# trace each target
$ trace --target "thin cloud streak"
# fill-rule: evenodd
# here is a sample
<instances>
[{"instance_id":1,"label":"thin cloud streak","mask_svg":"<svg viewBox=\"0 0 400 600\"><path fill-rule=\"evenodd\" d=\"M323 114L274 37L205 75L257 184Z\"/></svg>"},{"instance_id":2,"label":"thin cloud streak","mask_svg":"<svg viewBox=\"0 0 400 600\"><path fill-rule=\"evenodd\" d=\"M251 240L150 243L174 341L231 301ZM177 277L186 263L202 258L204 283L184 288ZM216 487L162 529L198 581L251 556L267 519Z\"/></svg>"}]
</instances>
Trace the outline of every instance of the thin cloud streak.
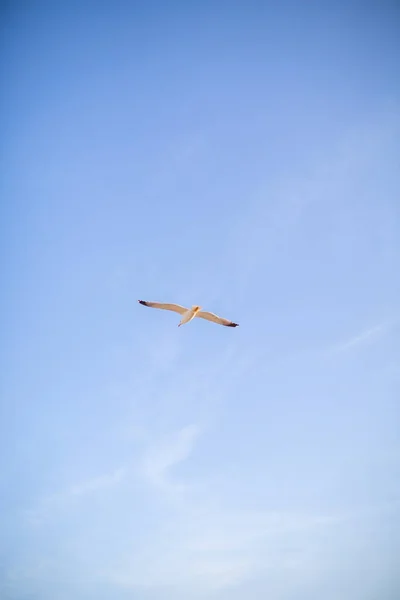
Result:
<instances>
[{"instance_id":1,"label":"thin cloud streak","mask_svg":"<svg viewBox=\"0 0 400 600\"><path fill-rule=\"evenodd\" d=\"M126 469L123 467L121 467L116 469L113 473L97 477L86 481L80 484L71 486L69 490L69 495L77 496L81 496L90 493L98 491L102 489L110 487L117 484L122 480L126 473Z\"/></svg>"},{"instance_id":2,"label":"thin cloud streak","mask_svg":"<svg viewBox=\"0 0 400 600\"><path fill-rule=\"evenodd\" d=\"M322 204L329 206L336 205L349 172L357 173L360 178L374 163L380 155L392 146L399 127L400 115L397 106L391 111L380 111L372 121L357 123L352 130L348 130L336 141L335 148L324 158L311 165L308 175L299 174L296 179L268 181L259 185L253 192L253 197L248 208L237 216L237 222L231 222L231 236L222 252L222 260L228 273L230 264L234 264L235 272L236 298L245 299L251 282L265 265L275 261L282 244L289 246L297 231L302 228L309 217L306 212ZM336 243L340 243L339 235Z\"/></svg>"},{"instance_id":3,"label":"thin cloud streak","mask_svg":"<svg viewBox=\"0 0 400 600\"><path fill-rule=\"evenodd\" d=\"M69 506L73 499L78 498L82 498L89 495L94 494L113 487L119 484L126 475L126 467L119 467L111 473L92 478L78 484L73 484L66 490L42 497L39 501L36 508L26 510L24 514L27 521L30 525L42 525L56 511Z\"/></svg>"},{"instance_id":4,"label":"thin cloud streak","mask_svg":"<svg viewBox=\"0 0 400 600\"><path fill-rule=\"evenodd\" d=\"M174 585L182 589L192 590L194 586L205 593L235 586L265 571L266 566L284 570L294 557L300 566L310 552L317 552L319 535L322 531L328 533L341 519L327 516L311 516L287 513L242 511L238 512L215 508L180 514L173 518L151 542L151 546L146 550L126 558L119 564L110 569L107 574L111 582L125 588L164 586ZM302 539L306 533L308 542L304 548Z\"/></svg>"},{"instance_id":5,"label":"thin cloud streak","mask_svg":"<svg viewBox=\"0 0 400 600\"><path fill-rule=\"evenodd\" d=\"M345 342L339 345L337 348L338 351L344 351L348 350L357 346L361 346L368 343L372 342L377 339L384 334L387 328L385 324L383 324L377 326L369 328L363 331L357 335L349 339Z\"/></svg>"},{"instance_id":6,"label":"thin cloud streak","mask_svg":"<svg viewBox=\"0 0 400 600\"><path fill-rule=\"evenodd\" d=\"M142 461L141 472L145 479L150 485L167 492L179 492L185 489L183 485L172 480L170 474L171 469L176 465L188 458L200 433L199 427L195 425L188 425L180 430L176 433L158 442L152 447L148 449Z\"/></svg>"}]
</instances>

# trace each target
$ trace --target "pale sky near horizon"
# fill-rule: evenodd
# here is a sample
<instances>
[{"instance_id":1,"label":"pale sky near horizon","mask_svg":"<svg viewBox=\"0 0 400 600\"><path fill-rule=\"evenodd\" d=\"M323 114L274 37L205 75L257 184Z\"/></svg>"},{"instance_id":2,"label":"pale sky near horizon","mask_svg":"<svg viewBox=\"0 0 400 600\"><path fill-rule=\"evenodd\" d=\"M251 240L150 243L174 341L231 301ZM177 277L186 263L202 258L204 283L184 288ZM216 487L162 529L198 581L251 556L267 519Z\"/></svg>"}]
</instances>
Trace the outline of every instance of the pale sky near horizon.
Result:
<instances>
[{"instance_id":1,"label":"pale sky near horizon","mask_svg":"<svg viewBox=\"0 0 400 600\"><path fill-rule=\"evenodd\" d=\"M1 2L1 241L2 245L0 479L0 597L5 600L392 600L400 597L398 558L400 551L400 203L400 8L397 2L123 2L32 2ZM199 305L241 324L236 330L197 320L178 329L179 315L139 306L137 298Z\"/></svg>"}]
</instances>

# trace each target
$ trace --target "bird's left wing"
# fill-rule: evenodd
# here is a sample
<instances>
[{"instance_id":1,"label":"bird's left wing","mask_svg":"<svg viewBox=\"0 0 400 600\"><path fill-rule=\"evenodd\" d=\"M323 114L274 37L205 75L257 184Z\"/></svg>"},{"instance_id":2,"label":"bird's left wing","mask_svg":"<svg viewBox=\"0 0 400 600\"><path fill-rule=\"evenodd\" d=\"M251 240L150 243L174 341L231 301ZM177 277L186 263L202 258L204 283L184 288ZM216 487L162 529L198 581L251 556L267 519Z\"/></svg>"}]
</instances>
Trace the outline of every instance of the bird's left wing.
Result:
<instances>
[{"instance_id":1,"label":"bird's left wing","mask_svg":"<svg viewBox=\"0 0 400 600\"><path fill-rule=\"evenodd\" d=\"M199 311L195 316L218 324L230 327L236 327L239 325L238 324L226 319L222 318L218 316L213 313L204 311Z\"/></svg>"},{"instance_id":2,"label":"bird's left wing","mask_svg":"<svg viewBox=\"0 0 400 600\"><path fill-rule=\"evenodd\" d=\"M149 302L141 300L138 300L139 303L145 306L150 307L161 309L168 310L179 313L181 315L185 313L188 309L179 305L175 304L170 304L154 302Z\"/></svg>"}]
</instances>

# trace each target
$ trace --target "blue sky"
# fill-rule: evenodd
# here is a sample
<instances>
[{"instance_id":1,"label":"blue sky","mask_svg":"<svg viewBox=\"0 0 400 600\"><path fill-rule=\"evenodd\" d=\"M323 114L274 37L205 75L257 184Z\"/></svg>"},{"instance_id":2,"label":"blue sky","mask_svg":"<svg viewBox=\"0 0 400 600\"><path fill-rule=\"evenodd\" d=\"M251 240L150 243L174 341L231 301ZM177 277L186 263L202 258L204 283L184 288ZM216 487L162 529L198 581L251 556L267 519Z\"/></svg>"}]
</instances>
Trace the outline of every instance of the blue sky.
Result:
<instances>
[{"instance_id":1,"label":"blue sky","mask_svg":"<svg viewBox=\"0 0 400 600\"><path fill-rule=\"evenodd\" d=\"M1 197L2 296L0 478L0 593L5 600L173 600L265 600L395 600L400 594L396 556L400 555L400 341L400 84L398 68L400 11L395 2L278 3L260 2L31 2L2 3ZM137 298L199 305L240 323L231 330L198 319L178 330L178 315L140 307Z\"/></svg>"}]
</instances>

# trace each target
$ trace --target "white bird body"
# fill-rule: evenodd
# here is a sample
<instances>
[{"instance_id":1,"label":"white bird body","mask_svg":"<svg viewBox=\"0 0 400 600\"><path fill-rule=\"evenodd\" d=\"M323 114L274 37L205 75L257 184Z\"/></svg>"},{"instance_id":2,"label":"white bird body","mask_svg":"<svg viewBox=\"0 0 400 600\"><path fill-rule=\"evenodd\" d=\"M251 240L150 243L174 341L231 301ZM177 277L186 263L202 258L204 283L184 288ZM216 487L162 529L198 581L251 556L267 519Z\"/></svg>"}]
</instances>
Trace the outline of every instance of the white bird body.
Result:
<instances>
[{"instance_id":1,"label":"white bird body","mask_svg":"<svg viewBox=\"0 0 400 600\"><path fill-rule=\"evenodd\" d=\"M170 304L154 302L150 302L139 300L138 302L144 306L176 312L182 316L181 320L178 327L187 323L194 319L196 317L201 318L222 325L232 327L238 326L238 324L218 316L213 313L201 311L201 306L193 305L191 309L175 304Z\"/></svg>"},{"instance_id":2,"label":"white bird body","mask_svg":"<svg viewBox=\"0 0 400 600\"><path fill-rule=\"evenodd\" d=\"M196 315L198 311L199 313L200 307L197 306L193 306L192 309L187 309L185 313L184 312L181 320L178 326L180 326L185 324L191 321Z\"/></svg>"}]
</instances>

